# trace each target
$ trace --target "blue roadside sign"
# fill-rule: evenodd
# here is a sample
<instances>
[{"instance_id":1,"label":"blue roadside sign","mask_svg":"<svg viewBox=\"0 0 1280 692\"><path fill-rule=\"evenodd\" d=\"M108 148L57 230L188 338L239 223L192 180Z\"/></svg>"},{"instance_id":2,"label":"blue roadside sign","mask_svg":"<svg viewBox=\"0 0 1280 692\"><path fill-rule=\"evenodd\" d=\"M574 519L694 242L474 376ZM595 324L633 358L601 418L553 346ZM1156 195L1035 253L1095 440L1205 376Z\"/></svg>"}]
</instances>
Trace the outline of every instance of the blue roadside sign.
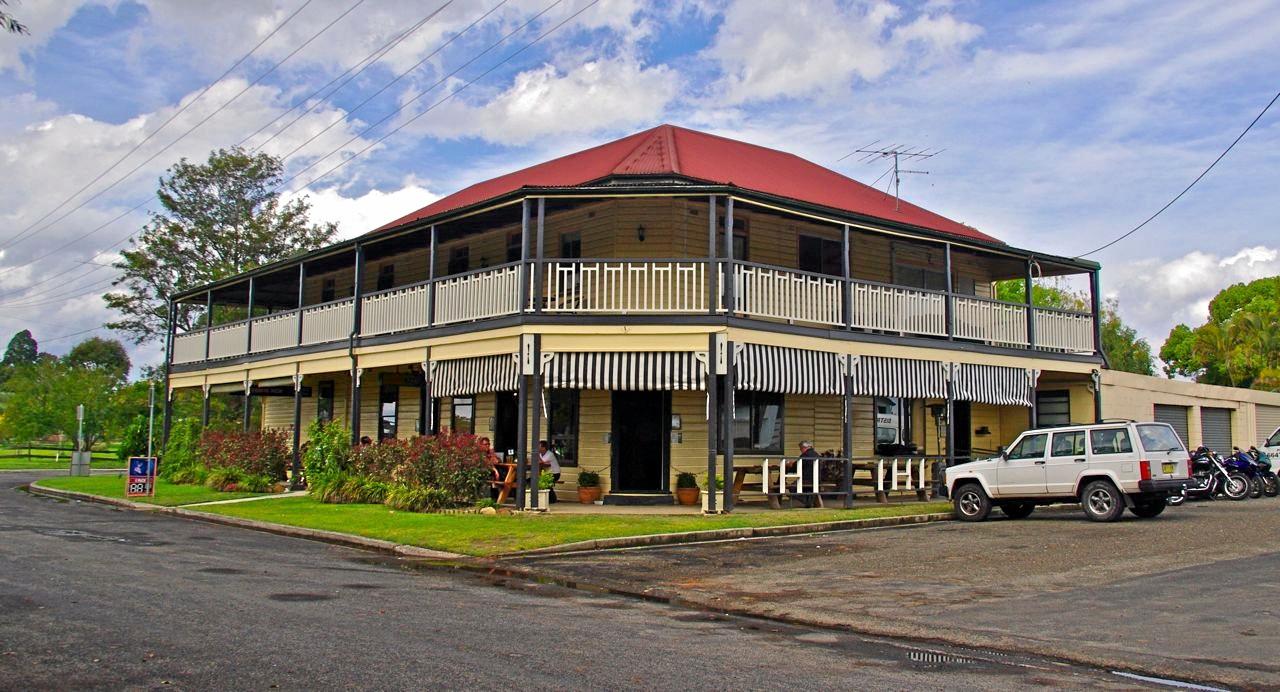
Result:
<instances>
[{"instance_id":1,"label":"blue roadside sign","mask_svg":"<svg viewBox=\"0 0 1280 692\"><path fill-rule=\"evenodd\" d=\"M130 457L128 465L128 475L126 487L126 497L145 496L154 496L157 459L153 457Z\"/></svg>"}]
</instances>

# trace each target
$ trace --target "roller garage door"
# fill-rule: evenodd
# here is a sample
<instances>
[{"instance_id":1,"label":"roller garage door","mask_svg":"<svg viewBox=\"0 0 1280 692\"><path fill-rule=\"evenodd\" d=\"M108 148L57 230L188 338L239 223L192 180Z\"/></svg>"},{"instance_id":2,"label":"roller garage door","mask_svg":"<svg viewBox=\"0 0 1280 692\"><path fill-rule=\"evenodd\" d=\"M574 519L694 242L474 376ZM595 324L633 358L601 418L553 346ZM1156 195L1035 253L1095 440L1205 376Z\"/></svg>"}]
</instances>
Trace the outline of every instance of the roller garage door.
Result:
<instances>
[{"instance_id":1,"label":"roller garage door","mask_svg":"<svg viewBox=\"0 0 1280 692\"><path fill-rule=\"evenodd\" d=\"M1232 409L1201 407L1202 444L1220 454L1230 454L1232 449L1231 418Z\"/></svg>"},{"instance_id":2,"label":"roller garage door","mask_svg":"<svg viewBox=\"0 0 1280 692\"><path fill-rule=\"evenodd\" d=\"M1271 406L1258 404L1255 408L1255 413L1257 425L1255 445L1262 446L1273 432L1280 428L1280 406Z\"/></svg>"},{"instance_id":3,"label":"roller garage door","mask_svg":"<svg viewBox=\"0 0 1280 692\"><path fill-rule=\"evenodd\" d=\"M1185 406L1161 404L1154 404L1154 418L1155 422L1167 423L1175 430L1185 446L1189 448L1189 435L1188 416L1189 408Z\"/></svg>"}]
</instances>

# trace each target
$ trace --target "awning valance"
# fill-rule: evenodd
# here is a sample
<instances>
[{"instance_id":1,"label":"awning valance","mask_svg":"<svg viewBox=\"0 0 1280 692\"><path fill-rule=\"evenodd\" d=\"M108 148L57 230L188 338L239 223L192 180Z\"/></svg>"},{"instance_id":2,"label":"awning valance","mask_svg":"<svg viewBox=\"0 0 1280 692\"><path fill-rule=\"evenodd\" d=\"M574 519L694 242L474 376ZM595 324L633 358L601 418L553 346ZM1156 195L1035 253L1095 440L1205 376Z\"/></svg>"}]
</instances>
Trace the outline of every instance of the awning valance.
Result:
<instances>
[{"instance_id":1,"label":"awning valance","mask_svg":"<svg viewBox=\"0 0 1280 692\"><path fill-rule=\"evenodd\" d=\"M946 398L947 365L939 361L934 361L873 356L852 356L851 361L852 394L856 396L873 396L915 398Z\"/></svg>"},{"instance_id":2,"label":"awning valance","mask_svg":"<svg viewBox=\"0 0 1280 692\"><path fill-rule=\"evenodd\" d=\"M550 388L589 389L628 391L689 390L705 390L707 369L705 352L558 352L545 354L546 361L543 368L545 385Z\"/></svg>"},{"instance_id":3,"label":"awning valance","mask_svg":"<svg viewBox=\"0 0 1280 692\"><path fill-rule=\"evenodd\" d=\"M1038 377L1038 370L1001 366L961 363L952 365L952 379L953 395L956 400L969 401L999 405L1032 406L1035 384Z\"/></svg>"},{"instance_id":4,"label":"awning valance","mask_svg":"<svg viewBox=\"0 0 1280 692\"><path fill-rule=\"evenodd\" d=\"M430 362L432 390L432 397L444 397L465 396L483 392L513 391L518 387L519 377L517 354L500 354L494 355Z\"/></svg>"},{"instance_id":5,"label":"awning valance","mask_svg":"<svg viewBox=\"0 0 1280 692\"><path fill-rule=\"evenodd\" d=\"M736 375L735 388L743 390L796 394L842 395L844 390L842 380L844 373L843 356L837 353L748 343L742 343L735 346L734 363Z\"/></svg>"}]
</instances>

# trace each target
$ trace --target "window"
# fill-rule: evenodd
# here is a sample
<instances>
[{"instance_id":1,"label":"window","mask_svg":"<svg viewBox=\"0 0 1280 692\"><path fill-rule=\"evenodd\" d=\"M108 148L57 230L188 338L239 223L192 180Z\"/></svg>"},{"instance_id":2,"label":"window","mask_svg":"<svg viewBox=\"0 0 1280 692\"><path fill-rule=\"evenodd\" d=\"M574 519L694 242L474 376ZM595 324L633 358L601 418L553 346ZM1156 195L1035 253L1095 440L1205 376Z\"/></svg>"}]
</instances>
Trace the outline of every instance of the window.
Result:
<instances>
[{"instance_id":1,"label":"window","mask_svg":"<svg viewBox=\"0 0 1280 692\"><path fill-rule=\"evenodd\" d=\"M1044 457L1047 439L1047 434L1036 434L1023 437L1008 453L1008 460L1035 459L1039 459Z\"/></svg>"},{"instance_id":2,"label":"window","mask_svg":"<svg viewBox=\"0 0 1280 692\"><path fill-rule=\"evenodd\" d=\"M879 451L882 446L911 445L913 424L911 399L876 397L874 401L875 409L875 441L878 454L898 454L902 451L897 449Z\"/></svg>"},{"instance_id":3,"label":"window","mask_svg":"<svg viewBox=\"0 0 1280 692\"><path fill-rule=\"evenodd\" d=\"M395 439L397 432L397 419L399 388L399 384L382 384L380 388L380 397L378 440Z\"/></svg>"},{"instance_id":4,"label":"window","mask_svg":"<svg viewBox=\"0 0 1280 692\"><path fill-rule=\"evenodd\" d=\"M581 232L575 232L562 233L560 241L560 257L566 259L577 259L581 258Z\"/></svg>"},{"instance_id":5,"label":"window","mask_svg":"<svg viewBox=\"0 0 1280 692\"><path fill-rule=\"evenodd\" d=\"M451 275L456 274L465 273L469 268L470 262L469 247L465 246L451 248L447 266L447 274Z\"/></svg>"},{"instance_id":6,"label":"window","mask_svg":"<svg viewBox=\"0 0 1280 692\"><path fill-rule=\"evenodd\" d=\"M798 246L799 270L835 276L843 276L842 247L842 241L804 235L800 235L798 239Z\"/></svg>"},{"instance_id":7,"label":"window","mask_svg":"<svg viewBox=\"0 0 1280 692\"><path fill-rule=\"evenodd\" d=\"M1044 427L1060 425L1066 425L1071 424L1069 391L1064 390L1057 391L1039 391L1035 392L1036 406L1036 427Z\"/></svg>"},{"instance_id":8,"label":"window","mask_svg":"<svg viewBox=\"0 0 1280 692\"><path fill-rule=\"evenodd\" d=\"M395 284L395 267L393 262L380 265L376 285L376 290L381 291L393 288Z\"/></svg>"},{"instance_id":9,"label":"window","mask_svg":"<svg viewBox=\"0 0 1280 692\"><path fill-rule=\"evenodd\" d=\"M1056 432L1053 436L1051 456L1056 457L1082 456L1085 454L1084 443L1084 431Z\"/></svg>"},{"instance_id":10,"label":"window","mask_svg":"<svg viewBox=\"0 0 1280 692\"><path fill-rule=\"evenodd\" d=\"M1124 428L1112 428L1108 429L1090 430L1090 444L1093 454L1097 455L1129 453L1133 450L1128 430Z\"/></svg>"},{"instance_id":11,"label":"window","mask_svg":"<svg viewBox=\"0 0 1280 692\"><path fill-rule=\"evenodd\" d=\"M579 390L569 389L551 389L548 398L548 438L562 466L578 466L578 458Z\"/></svg>"},{"instance_id":12,"label":"window","mask_svg":"<svg viewBox=\"0 0 1280 692\"><path fill-rule=\"evenodd\" d=\"M455 433L461 433L474 434L474 397L456 397L452 399L452 415L451 430Z\"/></svg>"},{"instance_id":13,"label":"window","mask_svg":"<svg viewBox=\"0 0 1280 692\"><path fill-rule=\"evenodd\" d=\"M1264 446L1271 447L1280 446L1280 429L1277 429L1267 441Z\"/></svg>"},{"instance_id":14,"label":"window","mask_svg":"<svg viewBox=\"0 0 1280 692\"><path fill-rule=\"evenodd\" d=\"M333 380L319 381L317 395L317 419L323 422L328 422L333 419L334 407L334 388L335 384Z\"/></svg>"},{"instance_id":15,"label":"window","mask_svg":"<svg viewBox=\"0 0 1280 692\"><path fill-rule=\"evenodd\" d=\"M898 285L929 290L946 291L946 275L944 270L937 270L927 267L895 263L893 267L893 282Z\"/></svg>"},{"instance_id":16,"label":"window","mask_svg":"<svg viewBox=\"0 0 1280 692\"><path fill-rule=\"evenodd\" d=\"M506 262L510 263L520 261L522 257L522 234L519 232L509 234L507 241L506 252Z\"/></svg>"},{"instance_id":17,"label":"window","mask_svg":"<svg viewBox=\"0 0 1280 692\"><path fill-rule=\"evenodd\" d=\"M1180 452L1185 450L1176 432L1169 426L1165 424L1145 424L1138 426L1138 433L1142 447L1147 452Z\"/></svg>"},{"instance_id":18,"label":"window","mask_svg":"<svg viewBox=\"0 0 1280 692\"><path fill-rule=\"evenodd\" d=\"M734 219L733 228L734 233L733 244L733 259L741 261L748 261L748 233L746 219L740 217ZM717 222L717 256L723 256L724 238L724 227L725 217L719 216Z\"/></svg>"},{"instance_id":19,"label":"window","mask_svg":"<svg viewBox=\"0 0 1280 692\"><path fill-rule=\"evenodd\" d=\"M322 280L321 294L320 303L330 302L336 299L336 278L329 277Z\"/></svg>"},{"instance_id":20,"label":"window","mask_svg":"<svg viewBox=\"0 0 1280 692\"><path fill-rule=\"evenodd\" d=\"M733 429L734 452L742 454L783 454L783 431L784 411L782 394L749 391L735 393L735 405Z\"/></svg>"}]
</instances>

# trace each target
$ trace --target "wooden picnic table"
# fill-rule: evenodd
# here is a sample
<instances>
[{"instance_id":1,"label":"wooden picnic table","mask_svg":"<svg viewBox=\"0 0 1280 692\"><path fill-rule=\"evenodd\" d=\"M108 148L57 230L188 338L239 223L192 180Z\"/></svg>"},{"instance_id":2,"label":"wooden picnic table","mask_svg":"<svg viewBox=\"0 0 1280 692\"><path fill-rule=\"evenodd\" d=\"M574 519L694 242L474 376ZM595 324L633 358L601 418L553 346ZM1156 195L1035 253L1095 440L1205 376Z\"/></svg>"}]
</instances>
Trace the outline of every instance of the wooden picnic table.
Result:
<instances>
[{"instance_id":1,"label":"wooden picnic table","mask_svg":"<svg viewBox=\"0 0 1280 692\"><path fill-rule=\"evenodd\" d=\"M496 474L495 479L489 482L492 486L500 489L496 502L501 505L506 502L512 492L517 486L518 463L511 461L500 461L493 464ZM539 469L550 468L550 463L539 461Z\"/></svg>"}]
</instances>

